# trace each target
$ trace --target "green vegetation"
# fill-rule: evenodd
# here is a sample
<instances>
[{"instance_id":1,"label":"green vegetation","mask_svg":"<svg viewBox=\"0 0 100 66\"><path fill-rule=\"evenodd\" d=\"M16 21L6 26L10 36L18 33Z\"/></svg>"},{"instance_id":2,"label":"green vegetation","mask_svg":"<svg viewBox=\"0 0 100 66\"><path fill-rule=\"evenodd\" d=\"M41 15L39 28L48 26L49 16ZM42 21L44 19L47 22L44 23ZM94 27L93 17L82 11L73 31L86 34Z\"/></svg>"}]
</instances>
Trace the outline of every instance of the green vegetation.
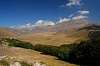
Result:
<instances>
[{"instance_id":1,"label":"green vegetation","mask_svg":"<svg viewBox=\"0 0 100 66\"><path fill-rule=\"evenodd\" d=\"M32 44L28 42L20 41L16 39L4 38L1 40L7 42L8 46L19 47L28 49L32 49L33 47L33 45Z\"/></svg>"},{"instance_id":2,"label":"green vegetation","mask_svg":"<svg viewBox=\"0 0 100 66\"><path fill-rule=\"evenodd\" d=\"M69 52L69 56L70 62L81 64L91 66L99 66L100 64L100 32L91 32L89 36L90 39L86 41L82 41L78 44L77 45L76 47L72 48L73 49Z\"/></svg>"},{"instance_id":3,"label":"green vegetation","mask_svg":"<svg viewBox=\"0 0 100 66\"><path fill-rule=\"evenodd\" d=\"M25 62L20 62L22 66L33 66Z\"/></svg>"},{"instance_id":4,"label":"green vegetation","mask_svg":"<svg viewBox=\"0 0 100 66\"><path fill-rule=\"evenodd\" d=\"M38 44L34 46L34 50L36 50L42 52L46 54L51 54L55 56L57 55L58 47L54 46L46 45L42 45Z\"/></svg>"},{"instance_id":5,"label":"green vegetation","mask_svg":"<svg viewBox=\"0 0 100 66\"><path fill-rule=\"evenodd\" d=\"M0 60L0 64L2 64L4 66L10 66L8 62L4 60Z\"/></svg>"},{"instance_id":6,"label":"green vegetation","mask_svg":"<svg viewBox=\"0 0 100 66\"><path fill-rule=\"evenodd\" d=\"M76 47L71 50L69 54L69 59L72 59L70 61L75 63L88 65L92 66L96 65L94 66L100 65L100 40L91 40L93 41L89 40L88 41L84 41L82 42Z\"/></svg>"},{"instance_id":7,"label":"green vegetation","mask_svg":"<svg viewBox=\"0 0 100 66\"><path fill-rule=\"evenodd\" d=\"M34 50L39 51L45 54L53 55L54 56L59 57L59 59L66 60L68 60L69 55L69 51L74 47L76 46L76 44L72 44L66 45L67 44L63 45L57 47L57 46L46 45L42 45L38 44L34 46Z\"/></svg>"}]
</instances>

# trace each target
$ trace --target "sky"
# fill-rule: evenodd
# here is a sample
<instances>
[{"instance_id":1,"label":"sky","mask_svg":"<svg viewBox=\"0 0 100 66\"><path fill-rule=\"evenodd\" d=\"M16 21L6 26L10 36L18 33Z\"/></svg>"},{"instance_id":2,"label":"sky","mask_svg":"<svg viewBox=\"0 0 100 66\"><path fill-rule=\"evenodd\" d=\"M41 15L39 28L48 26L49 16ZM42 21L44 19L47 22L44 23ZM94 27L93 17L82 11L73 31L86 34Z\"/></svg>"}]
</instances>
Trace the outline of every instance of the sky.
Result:
<instances>
[{"instance_id":1,"label":"sky","mask_svg":"<svg viewBox=\"0 0 100 66\"><path fill-rule=\"evenodd\" d=\"M8 26L17 25L24 24L30 22L34 23L39 20L48 20L53 21L55 22L61 18L65 18L68 19L66 18L70 19L69 18L73 19L82 18L87 18L91 20L98 21L100 20L100 0L0 0L0 26Z\"/></svg>"}]
</instances>

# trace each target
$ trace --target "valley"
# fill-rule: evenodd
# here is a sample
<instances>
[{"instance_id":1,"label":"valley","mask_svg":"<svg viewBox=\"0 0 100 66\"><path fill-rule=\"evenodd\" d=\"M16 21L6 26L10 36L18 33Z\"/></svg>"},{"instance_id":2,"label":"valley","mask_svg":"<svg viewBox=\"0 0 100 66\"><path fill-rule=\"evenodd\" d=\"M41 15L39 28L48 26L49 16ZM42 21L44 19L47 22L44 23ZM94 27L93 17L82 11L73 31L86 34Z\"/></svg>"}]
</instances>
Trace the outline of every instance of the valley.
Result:
<instances>
[{"instance_id":1,"label":"valley","mask_svg":"<svg viewBox=\"0 0 100 66\"><path fill-rule=\"evenodd\" d=\"M31 29L29 28L26 29L28 30L18 29L12 29L8 28L10 29L2 28L0 30L0 34L1 54L2 56L2 52L4 57L3 59L1 55L1 58L0 65L3 66L1 65L5 66L5 65L1 63L4 62L8 63L8 66L10 63L10 66L15 66L17 64L21 65L21 63L28 64L31 66L39 66L37 65L42 66L79 66L81 65L71 63L68 61L69 62L63 61L64 60L60 58L62 58L63 58L61 54L61 57L59 56L59 52L61 51L68 52L74 47L74 43L76 44L75 46L81 43L81 41L86 41L90 38L89 35L90 31L93 30L99 30L100 28L99 26L90 24L79 20L80 21L75 21L74 23L72 22L69 23L65 22L59 24L59 27L58 25L52 26L48 26L51 27L46 29L49 31L43 31L45 30L44 27L49 27L47 26L43 26L43 28L39 29L35 28L35 32L34 29L30 30L27 29ZM52 50L53 47L54 51L56 51L56 49L57 49L58 53L58 57L52 55L52 52L49 53L51 54L42 54L49 51L45 50L47 51L41 50L39 50L38 45L39 45L40 49L45 49L47 46L48 48L48 50ZM94 34L98 36L99 34L100 33L96 34ZM57 27L54 31L55 26ZM26 45L28 44L33 44L31 45ZM72 47L70 50L69 48L72 46ZM5 40L6 37L8 39L6 40ZM16 42L17 40L19 42L17 43ZM63 45L65 45L64 49L63 46ZM4 40L2 40L3 38L4 38ZM9 45L10 43L11 45L11 46ZM43 45L44 48L42 48ZM61 50L60 48L61 45ZM20 45L18 45L16 44L18 44ZM23 44L21 45L19 44ZM55 48L57 47L59 48ZM64 55L66 55L65 53ZM79 27L76 27L77 26ZM25 45L27 46L24 46ZM32 46L34 47L31 47ZM35 48L36 47L38 48Z\"/></svg>"}]
</instances>

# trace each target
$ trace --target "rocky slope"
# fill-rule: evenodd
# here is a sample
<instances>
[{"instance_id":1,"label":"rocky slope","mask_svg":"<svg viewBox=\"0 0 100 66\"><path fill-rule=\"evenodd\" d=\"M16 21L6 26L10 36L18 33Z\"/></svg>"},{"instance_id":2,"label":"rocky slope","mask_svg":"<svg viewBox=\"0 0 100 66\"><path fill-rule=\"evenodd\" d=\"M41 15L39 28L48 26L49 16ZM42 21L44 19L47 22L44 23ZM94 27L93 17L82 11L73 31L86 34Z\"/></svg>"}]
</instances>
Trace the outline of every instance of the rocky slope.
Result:
<instances>
[{"instance_id":1,"label":"rocky slope","mask_svg":"<svg viewBox=\"0 0 100 66\"><path fill-rule=\"evenodd\" d=\"M0 55L0 58L2 58L0 61L1 62L2 62L2 61L7 63L11 65L9 66L20 66L21 64L19 63L24 62L30 65L35 66L67 66L65 65L70 66L79 66L74 64L69 63L59 60L57 60L57 58L52 56L46 55L44 55L39 52L27 49L18 48L12 47L5 47L4 52L5 52L4 56L1 57ZM6 66L2 64L4 63L1 63L0 63L0 66Z\"/></svg>"}]
</instances>

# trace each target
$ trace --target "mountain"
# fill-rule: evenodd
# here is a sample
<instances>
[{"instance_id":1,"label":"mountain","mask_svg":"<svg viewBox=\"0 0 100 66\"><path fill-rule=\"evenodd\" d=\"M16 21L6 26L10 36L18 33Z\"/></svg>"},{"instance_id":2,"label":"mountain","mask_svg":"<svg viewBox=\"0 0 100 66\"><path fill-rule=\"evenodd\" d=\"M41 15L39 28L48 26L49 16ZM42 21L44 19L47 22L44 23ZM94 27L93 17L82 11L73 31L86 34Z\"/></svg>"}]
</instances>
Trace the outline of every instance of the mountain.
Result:
<instances>
[{"instance_id":1,"label":"mountain","mask_svg":"<svg viewBox=\"0 0 100 66\"><path fill-rule=\"evenodd\" d=\"M13 29L1 27L0 30L0 38L9 37L13 37L17 35L17 32L15 31L13 31Z\"/></svg>"},{"instance_id":2,"label":"mountain","mask_svg":"<svg viewBox=\"0 0 100 66\"><path fill-rule=\"evenodd\" d=\"M56 32L68 32L77 30L77 29L85 26L89 24L89 21L87 20L73 20L69 21L65 22L67 21L65 21L61 23L59 23L54 26L53 25L53 30L56 30Z\"/></svg>"},{"instance_id":3,"label":"mountain","mask_svg":"<svg viewBox=\"0 0 100 66\"><path fill-rule=\"evenodd\" d=\"M89 30L100 30L100 25L91 24L91 25L86 26L79 29L80 30L86 29Z\"/></svg>"},{"instance_id":4,"label":"mountain","mask_svg":"<svg viewBox=\"0 0 100 66\"><path fill-rule=\"evenodd\" d=\"M84 30L88 31L88 37L91 39L100 38L100 25L99 25L91 24L93 25L89 25L85 27L79 29L79 31Z\"/></svg>"},{"instance_id":5,"label":"mountain","mask_svg":"<svg viewBox=\"0 0 100 66\"><path fill-rule=\"evenodd\" d=\"M9 36L13 36L17 38L18 39L25 41L30 42L34 44L44 44L57 45L68 44L79 41L83 40L87 40L89 38L88 35L90 31L91 30L95 29L99 29L100 26L98 25L99 26L91 24L92 23L88 20L85 20L81 19L79 20L75 20L65 21L58 23L57 23L54 25L41 25L40 27L40 25L32 27L28 28L30 27L27 27L19 29L14 29L10 28L12 29L5 28L5 30L3 27L3 31L1 31L0 32L3 32L1 33L6 35ZM29 25L30 24L26 25L29 26ZM31 23L30 25L32 25Z\"/></svg>"},{"instance_id":6,"label":"mountain","mask_svg":"<svg viewBox=\"0 0 100 66\"><path fill-rule=\"evenodd\" d=\"M89 20L88 22L88 20L84 20L80 19L81 20L76 20L64 21L63 19L61 23L61 21L56 23L55 25L53 22L49 21L45 21L41 20L37 21L33 26L33 24L29 24L23 25L23 29L22 26L17 28L14 28L17 30L23 32L21 33L26 33L24 32L29 33L33 33L31 32L35 33L48 32L67 32L72 31L85 26L88 25Z\"/></svg>"},{"instance_id":7,"label":"mountain","mask_svg":"<svg viewBox=\"0 0 100 66\"><path fill-rule=\"evenodd\" d=\"M86 40L88 38L88 34L89 32L88 31L83 29L84 30L80 30L78 29L83 28L89 25L91 25L89 21L87 20L74 20L72 21L66 21L59 23L58 23L54 25L39 26L37 26L33 28L31 29L33 30L28 31L28 32L29 33L25 33L27 32L25 29L26 32L25 32L20 36L17 38L28 42L30 42L34 44L44 44L57 45L68 44L78 41L82 40Z\"/></svg>"}]
</instances>

